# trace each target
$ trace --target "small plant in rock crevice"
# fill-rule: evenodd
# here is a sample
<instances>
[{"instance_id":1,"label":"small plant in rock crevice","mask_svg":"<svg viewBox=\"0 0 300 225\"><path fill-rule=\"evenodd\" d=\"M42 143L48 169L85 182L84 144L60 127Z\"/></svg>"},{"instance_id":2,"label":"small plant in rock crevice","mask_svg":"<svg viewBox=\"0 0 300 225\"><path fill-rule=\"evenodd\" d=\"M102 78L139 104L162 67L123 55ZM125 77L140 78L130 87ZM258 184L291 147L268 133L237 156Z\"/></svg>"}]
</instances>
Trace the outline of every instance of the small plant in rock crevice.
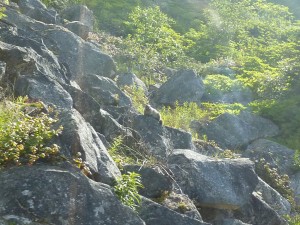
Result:
<instances>
[{"instance_id":1,"label":"small plant in rock crevice","mask_svg":"<svg viewBox=\"0 0 300 225\"><path fill-rule=\"evenodd\" d=\"M144 188L141 182L141 178L140 174L133 172L128 172L127 174L123 174L120 178L117 179L116 184L114 187L114 190L116 194L122 203L127 206L136 211L142 199L138 192L139 187L140 188Z\"/></svg>"},{"instance_id":2,"label":"small plant in rock crevice","mask_svg":"<svg viewBox=\"0 0 300 225\"><path fill-rule=\"evenodd\" d=\"M294 198L293 190L291 189L290 184L289 176L285 174L283 175L279 174L279 173L276 168L272 168L269 163L266 162L265 159L261 159L256 162L256 173L267 183L276 190L291 203L293 209L295 209L296 205Z\"/></svg>"}]
</instances>

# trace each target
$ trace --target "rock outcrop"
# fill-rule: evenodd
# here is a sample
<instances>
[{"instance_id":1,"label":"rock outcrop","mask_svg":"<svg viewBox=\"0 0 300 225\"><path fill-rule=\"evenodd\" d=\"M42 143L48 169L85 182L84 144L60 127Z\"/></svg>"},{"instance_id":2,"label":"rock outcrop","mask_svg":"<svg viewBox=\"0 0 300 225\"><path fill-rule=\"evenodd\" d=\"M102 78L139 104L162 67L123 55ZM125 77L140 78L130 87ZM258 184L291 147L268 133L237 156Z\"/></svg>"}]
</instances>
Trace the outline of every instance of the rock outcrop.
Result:
<instances>
[{"instance_id":1,"label":"rock outcrop","mask_svg":"<svg viewBox=\"0 0 300 225\"><path fill-rule=\"evenodd\" d=\"M295 193L299 194L299 173L292 174L290 161L293 153L276 143L261 139L279 134L278 127L270 121L247 112L236 115L224 114L204 125L197 121L193 127L200 137L206 133L208 140L214 140L220 147L210 142L194 141L190 133L161 124L154 118L138 114L132 105L132 101L121 88L126 85L141 88L146 95L150 92L144 83L133 74L120 74L116 82L116 65L112 57L100 51L96 45L88 41L87 35L93 30L93 14L86 6L76 5L58 12L48 8L38 0L11 1L4 14L8 15L0 20L0 101L4 96L4 91L12 90L15 96L28 96L31 101L41 101L47 106L52 106L58 115L58 124L63 126L62 134L51 141L60 146L60 160L53 162L42 160L31 166L0 168L0 224L28 224L35 225L48 224L65 225L69 224L141 225L231 225L245 224L260 225L287 224L281 216L290 212L290 205L281 195L258 178L254 170L254 163L245 158L231 159L222 159L214 157L228 148L249 147L242 153L253 160L264 156L269 163L274 164L276 160L266 153L280 156L279 169L290 174ZM122 204L114 193L115 181L122 175L108 149L119 136L124 138L124 146L148 160L139 159L142 165L123 165L123 172L132 171L140 173L145 188L139 192L143 196L141 205L136 212ZM151 95L151 101L157 106L173 106L187 102L194 102L200 106L206 88L202 79L190 70L176 71L172 70L168 81L155 89ZM79 154L91 173L87 176L70 162Z\"/></svg>"}]
</instances>

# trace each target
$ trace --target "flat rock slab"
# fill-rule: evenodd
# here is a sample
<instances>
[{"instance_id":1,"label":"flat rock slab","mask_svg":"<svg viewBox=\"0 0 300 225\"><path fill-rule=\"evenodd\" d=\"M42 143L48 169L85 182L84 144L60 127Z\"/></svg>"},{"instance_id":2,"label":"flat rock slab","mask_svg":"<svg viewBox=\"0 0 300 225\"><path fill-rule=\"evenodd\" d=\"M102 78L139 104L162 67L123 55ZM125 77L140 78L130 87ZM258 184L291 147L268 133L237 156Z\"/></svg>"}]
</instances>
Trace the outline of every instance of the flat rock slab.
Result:
<instances>
[{"instance_id":1,"label":"flat rock slab","mask_svg":"<svg viewBox=\"0 0 300 225\"><path fill-rule=\"evenodd\" d=\"M176 180L182 189L183 192L187 194L190 198L195 200L197 206L206 206L214 208L229 209L236 209L244 205L249 199L258 182L258 178L254 171L254 165L249 159L236 159L232 160L226 159L216 159L205 156L189 150L175 150L175 152L169 157L168 162L171 169L172 170Z\"/></svg>"}]
</instances>

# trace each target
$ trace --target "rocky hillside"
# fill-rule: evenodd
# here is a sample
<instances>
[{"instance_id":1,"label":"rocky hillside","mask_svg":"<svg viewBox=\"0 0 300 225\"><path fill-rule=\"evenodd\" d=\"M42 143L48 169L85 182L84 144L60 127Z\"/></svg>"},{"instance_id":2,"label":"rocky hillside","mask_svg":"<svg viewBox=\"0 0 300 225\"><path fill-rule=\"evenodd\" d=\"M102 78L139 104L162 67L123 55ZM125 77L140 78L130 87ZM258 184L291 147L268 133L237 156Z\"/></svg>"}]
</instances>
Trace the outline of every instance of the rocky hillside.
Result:
<instances>
[{"instance_id":1,"label":"rocky hillside","mask_svg":"<svg viewBox=\"0 0 300 225\"><path fill-rule=\"evenodd\" d=\"M89 42L87 38L89 31L93 30L93 14L86 6L78 5L64 9L59 15L54 9L48 9L38 0L23 0L10 3L5 12L6 16L0 20L0 80L2 91L11 87L16 96L28 96L30 101L42 101L45 105L54 107L58 113L58 125L63 125L63 132L52 141L59 146L63 160L52 162L38 161L35 165L12 166L0 169L0 224L7 225L15 224L96 225L236 225L281 225L288 224L283 216L291 214L299 200L293 198L300 195L300 173L293 170L293 161L294 151L267 139L276 136L280 131L274 122L245 111L237 115L226 113L205 124L195 121L191 124L192 129L201 136L205 134L210 141L194 141L190 133L162 125L151 115L141 115L134 109L132 99L120 88L125 85L141 86L147 94L150 90L133 74L118 74L115 63L111 57L103 53L95 42ZM192 102L199 104L211 97L207 92L202 79L191 70L172 71L172 75L161 87L151 90L150 101L155 107L172 106L177 103ZM115 184L121 175L129 171L140 173L144 188L139 191L142 196L140 205L135 211L121 202L115 193ZM112 155L110 150L121 135L123 139L123 145L140 164L121 164L116 158L118 154ZM251 100L251 93L238 93L233 89L227 96L220 95L223 101L245 102ZM79 152L85 164L84 168L78 168L70 162ZM290 180L283 184L277 183L285 179L276 173L289 175ZM287 195L277 191L289 189L293 191ZM241 149L239 154L234 154L227 149ZM212 99L217 102L221 99Z\"/></svg>"}]
</instances>

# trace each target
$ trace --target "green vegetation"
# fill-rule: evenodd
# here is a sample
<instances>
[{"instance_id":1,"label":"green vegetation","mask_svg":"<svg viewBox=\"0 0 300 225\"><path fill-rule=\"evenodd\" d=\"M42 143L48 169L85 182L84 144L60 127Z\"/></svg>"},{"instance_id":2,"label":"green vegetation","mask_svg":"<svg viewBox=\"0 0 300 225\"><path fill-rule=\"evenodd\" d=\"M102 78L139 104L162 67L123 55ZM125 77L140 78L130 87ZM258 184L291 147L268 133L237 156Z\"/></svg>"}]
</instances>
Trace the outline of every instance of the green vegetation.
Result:
<instances>
[{"instance_id":1,"label":"green vegetation","mask_svg":"<svg viewBox=\"0 0 300 225\"><path fill-rule=\"evenodd\" d=\"M145 105L149 103L148 99L145 94L144 90L135 86L126 86L123 88L126 94L128 94L131 99L133 103L134 108L140 113L143 114L144 109Z\"/></svg>"},{"instance_id":2,"label":"green vegetation","mask_svg":"<svg viewBox=\"0 0 300 225\"><path fill-rule=\"evenodd\" d=\"M118 197L123 204L129 206L131 209L136 210L139 205L141 201L141 197L138 192L138 189L143 187L142 182L141 184L141 179L140 175L134 172L128 172L127 174L123 174L117 181L116 185L114 187L115 192Z\"/></svg>"},{"instance_id":3,"label":"green vegetation","mask_svg":"<svg viewBox=\"0 0 300 225\"><path fill-rule=\"evenodd\" d=\"M187 103L187 102L182 105L176 104L175 108L167 107L163 107L161 111L160 110L161 115L164 125L182 129L192 132L192 131L189 127L192 121L206 122L214 119L220 115L225 113L238 114L243 110L247 108L242 105L237 103L232 104L214 103L202 103L200 108L196 103L190 102L192 103Z\"/></svg>"},{"instance_id":4,"label":"green vegetation","mask_svg":"<svg viewBox=\"0 0 300 225\"><path fill-rule=\"evenodd\" d=\"M289 225L300 225L300 215L295 215L297 216L287 216L286 218L288 222Z\"/></svg>"},{"instance_id":5,"label":"green vegetation","mask_svg":"<svg viewBox=\"0 0 300 225\"><path fill-rule=\"evenodd\" d=\"M293 190L291 189L290 184L289 176L285 174L283 175L279 174L276 168L272 168L269 163L266 162L265 159L260 159L256 164L256 172L258 175L260 177L267 183L276 190L291 203L293 210L295 210L296 206L296 204L294 198Z\"/></svg>"},{"instance_id":6,"label":"green vegetation","mask_svg":"<svg viewBox=\"0 0 300 225\"><path fill-rule=\"evenodd\" d=\"M35 103L26 103L27 99L19 97L15 102L5 101L0 103L0 167L6 167L16 165L23 165L28 164L30 165L40 159L45 159L50 160L58 156L59 151L59 147L54 144L50 145L49 143L51 139L62 131L62 127L55 129L52 128L57 121L56 115L53 118L48 114L41 111L39 102ZM35 105L36 115L32 116L26 113L26 109Z\"/></svg>"}]
</instances>

